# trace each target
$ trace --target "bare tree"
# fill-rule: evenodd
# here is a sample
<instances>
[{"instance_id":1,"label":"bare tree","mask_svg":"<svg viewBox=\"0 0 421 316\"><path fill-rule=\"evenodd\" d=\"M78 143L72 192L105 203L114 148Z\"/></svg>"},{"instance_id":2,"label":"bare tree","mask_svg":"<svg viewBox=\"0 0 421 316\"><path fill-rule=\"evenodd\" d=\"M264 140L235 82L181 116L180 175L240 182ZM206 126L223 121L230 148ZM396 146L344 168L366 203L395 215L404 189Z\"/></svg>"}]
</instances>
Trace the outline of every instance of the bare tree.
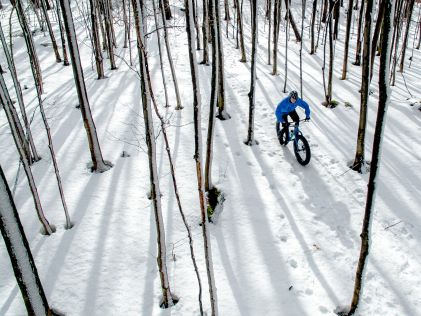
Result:
<instances>
[{"instance_id":1,"label":"bare tree","mask_svg":"<svg viewBox=\"0 0 421 316\"><path fill-rule=\"evenodd\" d=\"M303 94L302 73L302 55L303 41L300 41L299 58L300 56L300 96L302 99ZM306 0L302 0L302 12L301 27L301 31L300 35L302 39L303 37L304 29L304 25L306 9Z\"/></svg>"},{"instance_id":2,"label":"bare tree","mask_svg":"<svg viewBox=\"0 0 421 316\"><path fill-rule=\"evenodd\" d=\"M219 0L215 0L215 17L216 31L217 31L216 35L216 39L218 43L218 77L219 75L218 81L218 85L219 85L217 101L218 107L218 112L217 117L221 120L225 120L230 119L230 115L228 113L226 109L225 96L225 87L224 64L224 56L223 49L222 34L220 26L221 22L220 15Z\"/></svg>"},{"instance_id":3,"label":"bare tree","mask_svg":"<svg viewBox=\"0 0 421 316\"><path fill-rule=\"evenodd\" d=\"M25 304L28 315L55 315L54 311L50 308L43 289L31 251L27 240L9 187L2 168L0 165L0 228L10 259L15 276Z\"/></svg>"},{"instance_id":4,"label":"bare tree","mask_svg":"<svg viewBox=\"0 0 421 316\"><path fill-rule=\"evenodd\" d=\"M30 165L25 153L22 143L22 137L19 132L17 126L18 122L19 122L16 111L14 108L9 94L2 74L0 74L0 103L2 104L6 114L15 144L24 168L25 173L26 173L29 185L34 201L35 207L37 212L38 218L44 229L46 235L51 235L54 231L54 227L50 225L44 214L33 175L31 170Z\"/></svg>"},{"instance_id":5,"label":"bare tree","mask_svg":"<svg viewBox=\"0 0 421 316\"><path fill-rule=\"evenodd\" d=\"M257 42L257 36L258 38L257 29L258 31L257 24L258 21L257 16L257 0L251 0L252 9L251 7L252 13L252 44L251 67L251 75L250 90L248 94L249 102L249 120L247 138L244 144L251 146L259 143L255 140L254 131L254 122L255 100L255 93L256 71L256 64Z\"/></svg>"},{"instance_id":6,"label":"bare tree","mask_svg":"<svg viewBox=\"0 0 421 316\"><path fill-rule=\"evenodd\" d=\"M164 224L162 214L161 197L159 185L159 179L156 161L156 148L154 131L150 96L147 84L146 61L146 54L143 42L144 40L141 10L142 3L138 0L132 0L133 11L135 23L140 70L140 77L143 114L145 126L145 136L147 147L149 165L151 197L155 218L157 237L158 252L157 257L157 261L161 283L162 297L160 304L161 308L167 308L173 306L178 300L171 292L167 270L166 259L166 246Z\"/></svg>"},{"instance_id":7,"label":"bare tree","mask_svg":"<svg viewBox=\"0 0 421 316\"><path fill-rule=\"evenodd\" d=\"M162 53L161 45L159 16L157 17L156 7L155 2L155 0L152 0L153 9L154 13L154 18L156 29L156 34L158 46L159 57L161 74L163 83L165 99L165 107L169 107L170 106L168 98L168 95L166 81L165 77L163 60Z\"/></svg>"},{"instance_id":8,"label":"bare tree","mask_svg":"<svg viewBox=\"0 0 421 316\"><path fill-rule=\"evenodd\" d=\"M237 19L239 34L240 49L241 53L241 57L240 62L246 63L245 62L247 61L245 49L244 40L244 36L243 25L241 8L239 2L239 0L234 0L235 5L237 12ZM277 0L275 1L279 1L281 0Z\"/></svg>"},{"instance_id":9,"label":"bare tree","mask_svg":"<svg viewBox=\"0 0 421 316\"><path fill-rule=\"evenodd\" d=\"M32 33L28 24L22 4L21 0L11 0L12 5L15 7L17 14L23 33L31 66L32 71L35 79L35 84L39 86L40 91L43 92L43 83L40 65L33 40Z\"/></svg>"},{"instance_id":10,"label":"bare tree","mask_svg":"<svg viewBox=\"0 0 421 316\"><path fill-rule=\"evenodd\" d=\"M352 169L361 173L363 167L365 163L365 138L367 119L367 107L369 94L370 72L371 37L372 27L373 0L366 0L366 9L364 33L364 39L363 58L362 71L361 96L360 116L359 123L357 140L356 153Z\"/></svg>"},{"instance_id":11,"label":"bare tree","mask_svg":"<svg viewBox=\"0 0 421 316\"><path fill-rule=\"evenodd\" d=\"M95 60L96 69L98 77L97 79L102 79L106 78L105 76L103 62L103 58L101 48L99 31L97 14L98 10L97 5L97 0L89 0L90 4L90 11L91 21L93 49Z\"/></svg>"},{"instance_id":12,"label":"bare tree","mask_svg":"<svg viewBox=\"0 0 421 316\"><path fill-rule=\"evenodd\" d=\"M361 5L359 13L358 25L357 40L357 46L356 51L355 60L353 64L358 66L361 65L361 33L362 29L365 3L368 0L361 0Z\"/></svg>"},{"instance_id":13,"label":"bare tree","mask_svg":"<svg viewBox=\"0 0 421 316\"><path fill-rule=\"evenodd\" d=\"M344 57L342 71L342 75L341 80L345 80L347 75L348 62L349 46L349 42L351 30L352 16L353 8L352 10L354 0L349 0L348 5L347 14L346 27L345 40L344 53Z\"/></svg>"},{"instance_id":14,"label":"bare tree","mask_svg":"<svg viewBox=\"0 0 421 316\"><path fill-rule=\"evenodd\" d=\"M191 8L192 4L192 0L185 0L186 16L186 25L189 51L189 55L193 92L193 102L194 130L195 134L194 138L195 146L195 152L194 157L196 165L197 181L198 190L201 215L201 223L204 246L205 258L211 306L211 316L218 316L217 295L213 268L211 244L207 218L207 205L204 192L202 161L202 147L201 124L201 105L200 90L196 57L195 51L194 34L194 20Z\"/></svg>"},{"instance_id":15,"label":"bare tree","mask_svg":"<svg viewBox=\"0 0 421 316\"><path fill-rule=\"evenodd\" d=\"M40 0L42 11L44 15L47 26L51 40L57 63L59 63L62 61L59 53L58 48L55 37L53 29L51 24L50 19L48 15L47 6L45 2L47 0Z\"/></svg>"},{"instance_id":16,"label":"bare tree","mask_svg":"<svg viewBox=\"0 0 421 316\"><path fill-rule=\"evenodd\" d=\"M168 37L168 35L165 12L162 9L160 10L162 19L161 20L163 24L164 34L164 38L167 54L168 59L173 80L175 93L176 95L176 105L175 109L178 110L184 109L183 108L181 101L176 74L172 56L169 42ZM166 5L163 0L159 0L161 5L161 8L166 6ZM169 9L169 4L168 7Z\"/></svg>"},{"instance_id":17,"label":"bare tree","mask_svg":"<svg viewBox=\"0 0 421 316\"><path fill-rule=\"evenodd\" d=\"M382 29L383 36L380 61L379 82L379 96L377 117L374 136L372 159L368 184L367 196L361 236L361 244L360 255L357 268L354 287L354 291L351 305L349 310L340 312L339 315L353 315L357 310L361 295L364 289L363 284L366 263L370 248L371 240L372 218L378 174L380 166L380 161L382 146L383 133L385 126L385 118L390 100L391 91L389 85L389 68L390 61L389 59L391 47L391 36L393 16L393 8L396 2L392 0L385 0L386 9Z\"/></svg>"},{"instance_id":18,"label":"bare tree","mask_svg":"<svg viewBox=\"0 0 421 316\"><path fill-rule=\"evenodd\" d=\"M377 19L375 27L373 34L373 36L371 48L370 71L370 81L371 81L373 74L373 68L375 56L376 55L377 43L380 36L382 23L383 23L385 4L384 0L380 0L378 12Z\"/></svg>"},{"instance_id":19,"label":"bare tree","mask_svg":"<svg viewBox=\"0 0 421 316\"><path fill-rule=\"evenodd\" d=\"M315 46L315 27L317 8L317 0L313 0L312 14L311 25L311 30L310 28L311 36L311 49L310 54L315 54L316 51Z\"/></svg>"},{"instance_id":20,"label":"bare tree","mask_svg":"<svg viewBox=\"0 0 421 316\"><path fill-rule=\"evenodd\" d=\"M217 1L213 0L209 0L208 5L211 23L210 26L210 33L212 41L212 67L211 88L211 92L209 108L208 130L207 135L205 168L204 172L205 176L205 191L209 194L214 188L212 181L212 168L213 146L213 135L215 119L215 109L217 105L218 92L220 87L219 82L220 78L219 73L219 65L220 61L219 56L219 44L217 32L216 19L214 18L216 15L216 11Z\"/></svg>"},{"instance_id":21,"label":"bare tree","mask_svg":"<svg viewBox=\"0 0 421 316\"><path fill-rule=\"evenodd\" d=\"M24 137L23 143L30 165L34 161L38 161L41 159L38 155L32 135L28 118L27 117L20 83L18 79L16 69L11 55L9 52L1 23L0 24L0 37L3 48L6 58L10 72L14 85L19 106L26 131L27 142ZM32 156L30 155L32 151Z\"/></svg>"},{"instance_id":22,"label":"bare tree","mask_svg":"<svg viewBox=\"0 0 421 316\"><path fill-rule=\"evenodd\" d=\"M58 22L60 33L61 41L62 45L63 57L63 65L65 66L69 66L70 64L68 60L68 56L66 48L66 43L64 26L63 25L60 7L59 2L59 0L56 0L56 9Z\"/></svg>"},{"instance_id":23,"label":"bare tree","mask_svg":"<svg viewBox=\"0 0 421 316\"><path fill-rule=\"evenodd\" d=\"M407 6L406 17L406 28L402 46L401 58L399 72L403 72L404 65L405 61L406 49L407 48L409 35L411 22L412 16L415 0L408 0Z\"/></svg>"},{"instance_id":24,"label":"bare tree","mask_svg":"<svg viewBox=\"0 0 421 316\"><path fill-rule=\"evenodd\" d=\"M207 0L203 0L202 8L203 14L202 28L203 40L203 59L201 63L202 64L209 65L209 50L208 46L209 26L208 2ZM239 1L237 0L236 0L234 1Z\"/></svg>"},{"instance_id":25,"label":"bare tree","mask_svg":"<svg viewBox=\"0 0 421 316\"><path fill-rule=\"evenodd\" d=\"M60 0L61 9L62 9L69 47L70 54L72 62L72 68L77 92L85 129L87 134L89 145L92 162L92 166L91 170L94 172L104 172L108 170L112 167L111 163L103 159L94 121L92 115L87 94L81 62L72 15L70 4L70 0Z\"/></svg>"},{"instance_id":26,"label":"bare tree","mask_svg":"<svg viewBox=\"0 0 421 316\"><path fill-rule=\"evenodd\" d=\"M107 44L108 54L110 61L111 70L116 70L117 68L115 61L114 50L114 45L113 41L114 37L113 33L114 33L112 20L112 16L110 8L110 4L108 0L99 0L100 2L100 8L102 12L104 17L105 27L105 32Z\"/></svg>"},{"instance_id":27,"label":"bare tree","mask_svg":"<svg viewBox=\"0 0 421 316\"><path fill-rule=\"evenodd\" d=\"M273 56L272 71L271 75L277 75L277 65L278 57L277 59L278 51L279 29L281 17L281 9L282 1L280 0L274 0L273 21Z\"/></svg>"}]
</instances>

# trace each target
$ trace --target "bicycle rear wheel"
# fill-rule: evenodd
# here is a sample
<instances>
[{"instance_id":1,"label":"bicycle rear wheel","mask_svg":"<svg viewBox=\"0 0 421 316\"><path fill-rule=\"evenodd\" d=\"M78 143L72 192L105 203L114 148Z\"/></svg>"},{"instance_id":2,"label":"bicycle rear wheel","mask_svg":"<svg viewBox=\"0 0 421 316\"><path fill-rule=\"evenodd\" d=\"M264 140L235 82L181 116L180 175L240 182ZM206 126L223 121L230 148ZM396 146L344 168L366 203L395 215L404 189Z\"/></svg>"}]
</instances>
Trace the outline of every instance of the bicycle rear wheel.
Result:
<instances>
[{"instance_id":1,"label":"bicycle rear wheel","mask_svg":"<svg viewBox=\"0 0 421 316\"><path fill-rule=\"evenodd\" d=\"M311 158L311 154L310 147L307 140L306 139L303 135L297 135L296 140L294 140L294 150L296 158L299 163L304 166L308 164L309 163Z\"/></svg>"}]
</instances>

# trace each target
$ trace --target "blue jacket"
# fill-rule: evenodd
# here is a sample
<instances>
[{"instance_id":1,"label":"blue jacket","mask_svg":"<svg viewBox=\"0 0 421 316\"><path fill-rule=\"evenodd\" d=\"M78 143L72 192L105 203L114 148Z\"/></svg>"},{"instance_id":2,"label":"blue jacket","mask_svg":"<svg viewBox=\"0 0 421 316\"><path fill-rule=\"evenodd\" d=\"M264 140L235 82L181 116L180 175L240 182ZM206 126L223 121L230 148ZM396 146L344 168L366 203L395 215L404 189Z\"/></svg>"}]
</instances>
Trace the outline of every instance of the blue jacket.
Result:
<instances>
[{"instance_id":1,"label":"blue jacket","mask_svg":"<svg viewBox=\"0 0 421 316\"><path fill-rule=\"evenodd\" d=\"M278 104L278 105L275 112L276 117L278 122L283 123L283 119L282 116L291 112L295 110L297 106L298 106L304 109L305 111L306 118L310 118L310 108L308 104L303 100L299 98L297 99L295 103L291 103L290 101L290 97L289 96L285 98Z\"/></svg>"}]
</instances>

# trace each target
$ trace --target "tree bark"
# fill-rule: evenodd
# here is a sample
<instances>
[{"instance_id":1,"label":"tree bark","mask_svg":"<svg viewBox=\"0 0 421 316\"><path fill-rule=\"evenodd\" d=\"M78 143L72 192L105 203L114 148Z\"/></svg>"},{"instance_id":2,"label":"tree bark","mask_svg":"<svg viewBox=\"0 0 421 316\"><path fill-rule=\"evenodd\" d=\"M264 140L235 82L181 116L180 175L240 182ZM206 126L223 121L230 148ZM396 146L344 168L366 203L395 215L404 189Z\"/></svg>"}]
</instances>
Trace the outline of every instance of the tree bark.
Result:
<instances>
[{"instance_id":1,"label":"tree bark","mask_svg":"<svg viewBox=\"0 0 421 316\"><path fill-rule=\"evenodd\" d=\"M373 0L366 0L366 12L365 16L364 39L363 57L362 72L361 97L360 115L358 131L356 153L352 169L361 173L362 172L362 168L365 162L365 139L367 120L367 107L369 94L370 72L371 39L371 31L373 8Z\"/></svg>"},{"instance_id":2,"label":"tree bark","mask_svg":"<svg viewBox=\"0 0 421 316\"><path fill-rule=\"evenodd\" d=\"M370 70L370 81L371 81L373 74L373 70L374 60L375 58L378 40L381 32L381 28L384 16L385 5L385 1L381 0L380 4L379 2L379 7L376 24L374 29L372 42L371 49Z\"/></svg>"},{"instance_id":3,"label":"tree bark","mask_svg":"<svg viewBox=\"0 0 421 316\"><path fill-rule=\"evenodd\" d=\"M186 24L189 52L189 59L190 63L193 93L194 136L195 150L194 156L196 167L198 192L201 214L201 223L204 246L205 258L208 281L211 306L211 316L218 316L217 295L213 267L211 245L207 217L207 205L204 193L202 162L201 109L201 105L200 90L196 57L194 39L194 23L191 9L192 5L191 0L185 0L186 16Z\"/></svg>"},{"instance_id":4,"label":"tree bark","mask_svg":"<svg viewBox=\"0 0 421 316\"><path fill-rule=\"evenodd\" d=\"M367 258L370 250L371 238L372 214L373 213L375 196L381 154L383 133L385 126L385 118L390 100L391 91L389 85L389 59L391 47L391 37L394 1L392 0L384 0L386 6L383 26L382 31L384 38L382 42L382 51L380 59L379 84L379 95L378 110L374 137L372 158L369 178L366 204L361 237L361 247L354 287L354 292L350 309L348 315L352 315L356 312L362 291L363 291L364 274Z\"/></svg>"},{"instance_id":5,"label":"tree bark","mask_svg":"<svg viewBox=\"0 0 421 316\"><path fill-rule=\"evenodd\" d=\"M98 76L97 79L102 79L106 78L105 76L103 64L103 58L101 48L99 31L97 13L98 11L97 4L96 0L89 0L90 4L91 25L92 29L93 49L94 54L97 73Z\"/></svg>"},{"instance_id":6,"label":"tree bark","mask_svg":"<svg viewBox=\"0 0 421 316\"><path fill-rule=\"evenodd\" d=\"M344 57L342 71L342 75L341 80L345 80L347 76L348 61L349 49L349 42L351 30L353 6L353 0L349 0L348 5L347 16L346 27L344 53Z\"/></svg>"},{"instance_id":7,"label":"tree bark","mask_svg":"<svg viewBox=\"0 0 421 316\"><path fill-rule=\"evenodd\" d=\"M355 60L353 64L358 66L361 65L361 36L363 17L364 9L366 0L362 0L361 2L361 6L359 14L357 38L357 44Z\"/></svg>"},{"instance_id":8,"label":"tree bark","mask_svg":"<svg viewBox=\"0 0 421 316\"><path fill-rule=\"evenodd\" d=\"M6 248L8 252L14 273L24 301L28 315L33 315L37 316L46 315L53 315L52 311L49 307L37 270L30 248L29 244L27 240L9 187L2 168L0 165L0 230L4 240Z\"/></svg>"},{"instance_id":9,"label":"tree bark","mask_svg":"<svg viewBox=\"0 0 421 316\"><path fill-rule=\"evenodd\" d=\"M256 63L257 43L257 39L258 35L257 30L258 30L257 25L258 20L257 17L257 0L251 0L252 9L251 7L252 13L252 41L251 64L251 75L250 90L248 94L249 102L249 117L247 138L245 142L246 145L252 146L259 143L255 140L254 131L254 122L255 100L255 93L256 71ZM287 10L289 9L287 6Z\"/></svg>"},{"instance_id":10,"label":"tree bark","mask_svg":"<svg viewBox=\"0 0 421 316\"><path fill-rule=\"evenodd\" d=\"M72 64L72 68L77 92L82 116L88 139L92 162L92 166L91 170L94 172L104 172L108 170L112 167L112 164L103 159L94 121L92 115L87 94L81 62L72 15L70 4L70 0L60 0L60 3L64 19L64 23L66 30Z\"/></svg>"},{"instance_id":11,"label":"tree bark","mask_svg":"<svg viewBox=\"0 0 421 316\"><path fill-rule=\"evenodd\" d=\"M313 0L312 18L311 23L311 48L310 55L315 54L316 50L315 49L315 25L317 9L317 0ZM349 0L351 1L353 0Z\"/></svg>"},{"instance_id":12,"label":"tree bark","mask_svg":"<svg viewBox=\"0 0 421 316\"><path fill-rule=\"evenodd\" d=\"M147 86L146 61L146 54L144 45L143 22L141 14L141 9L142 3L138 0L132 0L133 12L136 27L138 54L139 58L140 76L143 114L145 127L145 136L148 154L150 187L151 191L151 197L155 218L157 237L158 250L157 259L158 268L161 282L162 298L160 305L164 309L174 305L173 296L170 289L166 261L166 246L164 226L162 215L161 196L159 186L159 179L156 161L156 148L150 96Z\"/></svg>"},{"instance_id":13,"label":"tree bark","mask_svg":"<svg viewBox=\"0 0 421 316\"><path fill-rule=\"evenodd\" d=\"M220 61L219 56L219 44L217 32L218 32L216 24L217 19L212 18L216 16L216 7L218 1L210 0L208 3L211 22L210 27L212 43L212 67L211 88L211 92L209 108L209 113L207 137L206 148L205 171L204 169L205 183L205 191L209 192L213 189L212 176L213 141L213 135L215 118L215 108L217 104L218 93L220 88L219 81L221 79L219 75L219 65Z\"/></svg>"},{"instance_id":14,"label":"tree bark","mask_svg":"<svg viewBox=\"0 0 421 316\"><path fill-rule=\"evenodd\" d=\"M45 19L49 33L51 40L57 63L59 63L62 61L59 53L57 44L50 20L48 14L47 7L45 1L47 0L40 0L41 4L41 6Z\"/></svg>"},{"instance_id":15,"label":"tree bark","mask_svg":"<svg viewBox=\"0 0 421 316\"><path fill-rule=\"evenodd\" d=\"M238 25L239 31L239 37L241 56L240 62L244 62L243 63L247 62L246 54L245 49L244 40L244 36L243 25L241 8L239 2L239 0L234 0L237 12ZM276 0L279 1L281 0Z\"/></svg>"},{"instance_id":16,"label":"tree bark","mask_svg":"<svg viewBox=\"0 0 421 316\"><path fill-rule=\"evenodd\" d=\"M176 104L175 110L179 110L183 109L180 96L176 74L171 53L170 44L169 44L167 27L166 22L166 18L163 10L161 9L160 12L161 12L162 20L164 31L164 39L166 47L167 54L170 66L170 68L173 80L175 93L176 95L176 100L177 106ZM165 7L163 0L159 0L161 4L161 8Z\"/></svg>"},{"instance_id":17,"label":"tree bark","mask_svg":"<svg viewBox=\"0 0 421 316\"><path fill-rule=\"evenodd\" d=\"M3 48L6 58L10 72L14 85L19 106L23 120L26 132L26 136L27 140L23 137L23 145L25 149L26 155L31 165L33 161L38 161L41 159L38 155L32 135L29 122L27 116L24 102L20 83L18 79L16 69L14 65L13 58L9 52L5 37L3 31L1 23L0 24L0 37ZM33 156L31 156L31 151Z\"/></svg>"},{"instance_id":18,"label":"tree bark","mask_svg":"<svg viewBox=\"0 0 421 316\"><path fill-rule=\"evenodd\" d=\"M44 229L46 235L51 235L54 231L53 227L51 227L47 219L45 218L35 182L30 166L29 162L25 154L24 149L22 145L22 136L18 135L20 134L16 124L18 121L16 110L14 108L9 94L2 74L0 74L0 100L6 113L9 124L15 144L24 168L28 181L29 185L34 201L35 207L37 212L38 218Z\"/></svg>"},{"instance_id":19,"label":"tree bark","mask_svg":"<svg viewBox=\"0 0 421 316\"><path fill-rule=\"evenodd\" d=\"M406 19L406 29L402 46L401 58L399 72L403 72L404 65L405 61L406 49L407 48L409 35L411 22L413 9L414 7L415 0L408 0L407 10Z\"/></svg>"},{"instance_id":20,"label":"tree bark","mask_svg":"<svg viewBox=\"0 0 421 316\"><path fill-rule=\"evenodd\" d=\"M31 31L27 22L24 10L22 4L21 0L11 0L12 5L16 8L18 18L22 29L25 40L26 45L31 67L34 77L35 81L35 85L38 85L41 92L43 93L43 83L40 65L33 40Z\"/></svg>"},{"instance_id":21,"label":"tree bark","mask_svg":"<svg viewBox=\"0 0 421 316\"><path fill-rule=\"evenodd\" d=\"M59 26L61 41L62 45L63 57L63 64L64 66L68 66L70 65L66 48L66 43L64 26L63 25L60 7L59 0L56 0L56 5L57 17Z\"/></svg>"}]
</instances>

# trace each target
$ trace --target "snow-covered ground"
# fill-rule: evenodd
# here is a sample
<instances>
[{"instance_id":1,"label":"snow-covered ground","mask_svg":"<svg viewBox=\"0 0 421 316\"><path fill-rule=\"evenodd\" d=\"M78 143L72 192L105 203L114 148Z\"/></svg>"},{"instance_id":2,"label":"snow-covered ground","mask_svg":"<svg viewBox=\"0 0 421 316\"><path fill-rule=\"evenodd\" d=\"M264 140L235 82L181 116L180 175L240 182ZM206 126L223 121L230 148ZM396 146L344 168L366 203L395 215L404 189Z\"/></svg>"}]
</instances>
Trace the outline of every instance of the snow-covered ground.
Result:
<instances>
[{"instance_id":1,"label":"snow-covered ground","mask_svg":"<svg viewBox=\"0 0 421 316\"><path fill-rule=\"evenodd\" d=\"M337 42L333 90L333 98L341 103L333 110L320 105L324 96L322 79L323 45L314 56L309 55L309 39L305 34L303 66L303 95L312 108L311 122L301 127L310 144L313 158L308 166L302 167L296 160L291 146L281 148L275 134L275 106L283 96L285 40L284 26L281 26L279 50L279 76L272 76L267 61L267 27L261 17L258 52L255 130L259 146L244 146L248 121L248 94L250 83L250 63L240 63L231 28L229 38L224 37L226 104L231 120L216 122L213 179L226 196L222 212L214 225L210 225L213 259L220 315L333 315L337 306L350 304L360 246L359 236L364 212L368 175L349 171L348 164L354 159L359 115L361 68L349 64L348 80L340 81L343 55L343 34ZM87 168L90 158L86 135L80 113L71 68L56 64L50 47L41 46L50 39L39 32L35 38L45 84L45 104L71 218L75 225L71 230L64 230L65 221L41 116L37 108L33 82L23 39L16 35L14 53L21 83L27 86L24 95L37 148L43 159L32 167L46 216L58 229L50 238L39 234L40 227L23 170L16 183L15 201L50 305L68 315L198 315L198 287L190 257L188 239L177 207L162 136L157 138L158 159L168 254L167 260L171 289L181 299L177 305L167 310L159 309L160 285L156 262L156 234L152 206L147 197L149 177L138 76L127 64L130 52L122 47L123 30L118 28L118 70L112 72L105 61L107 79L98 81L92 61L90 42L80 19L78 36L89 97L104 157L115 165L104 174L91 174ZM418 109L421 96L420 52L415 49L411 68L406 67L403 76L398 73L388 113L373 221L372 246L367 265L366 283L358 315L421 315L421 217L419 213L421 202L421 145L419 139L421 128L421 113ZM181 200L194 236L196 254L202 279L204 308L209 315L210 309L204 258L194 160L192 96L187 43L181 1L176 1L172 8L175 15L170 32L170 39L184 110L174 111L175 98L167 59L164 64L172 107L165 109L155 36L151 36L148 45L155 92L161 104L160 110L170 122L168 129ZM27 313L2 240L0 246L0 315L22 315ZM13 189L18 170L18 158L5 116L1 110L0 119L0 162ZM207 129L211 67L199 65L203 109L202 122L204 141ZM299 89L299 45L291 36L289 53L288 89ZM377 72L370 87L374 92L369 102L366 156L370 160L377 104ZM247 13L244 18L247 50L250 54L250 19ZM351 39L350 62L354 59L355 33ZM1 16L3 28L7 23L9 6ZM17 20L13 18L15 35L19 34ZM299 20L300 7L297 2L295 19ZM249 3L244 2L245 12L249 12ZM120 157L125 150L131 157ZM2 53L1 64L7 69Z\"/></svg>"}]
</instances>

